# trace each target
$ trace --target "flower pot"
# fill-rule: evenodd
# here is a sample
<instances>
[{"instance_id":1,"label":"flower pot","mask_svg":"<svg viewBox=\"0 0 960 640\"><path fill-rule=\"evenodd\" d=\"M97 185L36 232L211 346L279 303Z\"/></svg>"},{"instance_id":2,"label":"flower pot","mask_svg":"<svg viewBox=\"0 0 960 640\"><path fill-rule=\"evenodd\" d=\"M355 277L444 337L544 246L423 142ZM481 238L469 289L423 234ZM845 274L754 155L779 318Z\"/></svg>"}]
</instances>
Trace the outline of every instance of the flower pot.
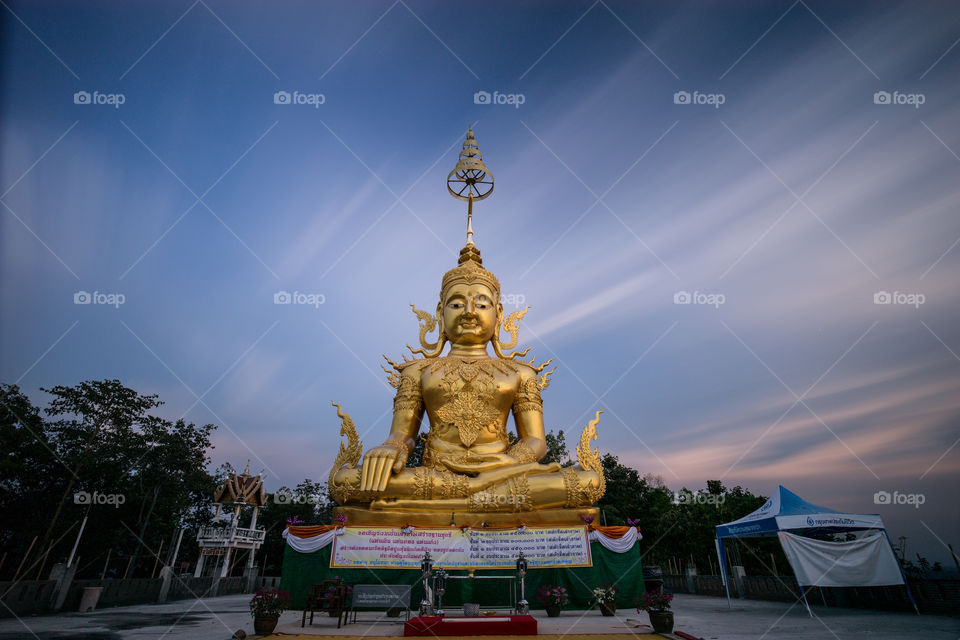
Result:
<instances>
[{"instance_id":1,"label":"flower pot","mask_svg":"<svg viewBox=\"0 0 960 640\"><path fill-rule=\"evenodd\" d=\"M664 610L662 611L650 611L648 612L651 625L656 633L671 633L674 626L674 619L673 612L668 610Z\"/></svg>"},{"instance_id":2,"label":"flower pot","mask_svg":"<svg viewBox=\"0 0 960 640\"><path fill-rule=\"evenodd\" d=\"M558 606L546 606L545 609L547 613L548 617L559 617L562 609L562 607Z\"/></svg>"},{"instance_id":3,"label":"flower pot","mask_svg":"<svg viewBox=\"0 0 960 640\"><path fill-rule=\"evenodd\" d=\"M615 616L616 612L616 602L605 602L598 605L603 616Z\"/></svg>"},{"instance_id":4,"label":"flower pot","mask_svg":"<svg viewBox=\"0 0 960 640\"><path fill-rule=\"evenodd\" d=\"M257 635L267 635L272 633L277 625L279 616L254 616L254 630Z\"/></svg>"}]
</instances>

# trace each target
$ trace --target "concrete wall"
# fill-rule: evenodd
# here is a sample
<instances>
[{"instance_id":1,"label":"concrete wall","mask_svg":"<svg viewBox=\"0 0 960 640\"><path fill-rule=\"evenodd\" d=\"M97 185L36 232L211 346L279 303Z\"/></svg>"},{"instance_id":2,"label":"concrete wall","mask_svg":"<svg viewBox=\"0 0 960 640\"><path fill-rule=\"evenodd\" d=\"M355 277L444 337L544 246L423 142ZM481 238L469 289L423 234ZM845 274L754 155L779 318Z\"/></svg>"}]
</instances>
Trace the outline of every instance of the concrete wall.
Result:
<instances>
[{"instance_id":1,"label":"concrete wall","mask_svg":"<svg viewBox=\"0 0 960 640\"><path fill-rule=\"evenodd\" d=\"M262 576L257 578L254 591L257 591L263 589L279 589L281 578L278 576L273 577L269 576Z\"/></svg>"},{"instance_id":2,"label":"concrete wall","mask_svg":"<svg viewBox=\"0 0 960 640\"><path fill-rule=\"evenodd\" d=\"M122 579L100 580L74 580L69 587L69 591L63 607L64 611L77 611L84 587L99 587L103 588L96 606L98 609L106 607L148 603L157 601L162 583L160 578L148 579Z\"/></svg>"},{"instance_id":3,"label":"concrete wall","mask_svg":"<svg viewBox=\"0 0 960 640\"><path fill-rule=\"evenodd\" d=\"M228 595L244 593L246 590L247 579L242 576L236 577L222 578L219 582L217 589L217 595Z\"/></svg>"},{"instance_id":4,"label":"concrete wall","mask_svg":"<svg viewBox=\"0 0 960 640\"><path fill-rule=\"evenodd\" d=\"M910 585L921 611L926 611L940 613L960 614L960 580L955 579L951 580L911 580Z\"/></svg>"},{"instance_id":5,"label":"concrete wall","mask_svg":"<svg viewBox=\"0 0 960 640\"><path fill-rule=\"evenodd\" d=\"M156 603L163 592L164 578L148 579L134 579L74 580L65 582L62 611L77 611L85 587L99 587L103 588L96 609L115 606ZM280 577L245 576L224 578L216 581L211 577L176 577L170 574L165 601L178 600L244 593L250 591L249 585L253 584L255 591L261 588L278 588ZM0 594L6 594L1 601L7 606L0 606L0 617L6 617L50 613L54 611L58 584L56 580L31 581L23 580L16 583L0 582Z\"/></svg>"},{"instance_id":6,"label":"concrete wall","mask_svg":"<svg viewBox=\"0 0 960 640\"><path fill-rule=\"evenodd\" d=\"M182 578L176 577L173 578L167 596L167 601L174 600L190 599L202 597L210 596L214 581L213 577L195 577L191 576Z\"/></svg>"},{"instance_id":7,"label":"concrete wall","mask_svg":"<svg viewBox=\"0 0 960 640\"><path fill-rule=\"evenodd\" d=\"M698 575L695 579L695 585L696 593L706 595L723 596L727 595L720 576ZM734 587L731 596L736 592Z\"/></svg>"},{"instance_id":8,"label":"concrete wall","mask_svg":"<svg viewBox=\"0 0 960 640\"><path fill-rule=\"evenodd\" d=\"M903 586L878 587L807 588L807 598L811 605L817 605L888 610L913 611ZM923 613L960 614L960 579L926 579L909 581L919 609ZM800 590L792 576L743 576L744 594L746 598L792 602L801 597ZM665 591L676 593L693 593L702 595L727 596L720 576L693 576L693 590L687 575L663 575ZM736 582L731 580L730 589L731 597L739 597Z\"/></svg>"},{"instance_id":9,"label":"concrete wall","mask_svg":"<svg viewBox=\"0 0 960 640\"><path fill-rule=\"evenodd\" d=\"M0 606L0 617L7 617L28 615L46 612L49 608L54 595L57 582L53 580L24 580L13 583L8 581L0 583L0 592L4 606Z\"/></svg>"}]
</instances>

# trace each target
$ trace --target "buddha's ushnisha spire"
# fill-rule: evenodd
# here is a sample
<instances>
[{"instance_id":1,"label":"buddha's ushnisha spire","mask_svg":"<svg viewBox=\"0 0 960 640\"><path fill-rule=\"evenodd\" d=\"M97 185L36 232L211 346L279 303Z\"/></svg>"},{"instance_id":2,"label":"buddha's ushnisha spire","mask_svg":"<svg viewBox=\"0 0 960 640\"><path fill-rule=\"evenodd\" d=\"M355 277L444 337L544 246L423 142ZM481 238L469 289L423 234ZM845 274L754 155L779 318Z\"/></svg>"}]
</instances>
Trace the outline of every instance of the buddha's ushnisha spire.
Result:
<instances>
[{"instance_id":1,"label":"buddha's ushnisha spire","mask_svg":"<svg viewBox=\"0 0 960 640\"><path fill-rule=\"evenodd\" d=\"M447 180L448 191L454 197L468 202L467 221L467 233L465 250L474 247L472 221L472 205L475 200L481 200L487 197L492 193L494 186L494 176L485 165L470 125L456 166L448 175ZM462 250L460 261L471 258L465 256Z\"/></svg>"},{"instance_id":2,"label":"buddha's ushnisha spire","mask_svg":"<svg viewBox=\"0 0 960 640\"><path fill-rule=\"evenodd\" d=\"M473 241L472 214L473 201L487 198L492 192L494 184L494 177L485 166L471 127L469 126L456 167L448 174L447 183L449 193L454 197L468 202L466 244L460 251L457 267L447 272L443 277L441 291L441 299L445 298L445 293L453 284L480 282L488 286L499 301L500 285L493 273L484 268L480 251Z\"/></svg>"}]
</instances>

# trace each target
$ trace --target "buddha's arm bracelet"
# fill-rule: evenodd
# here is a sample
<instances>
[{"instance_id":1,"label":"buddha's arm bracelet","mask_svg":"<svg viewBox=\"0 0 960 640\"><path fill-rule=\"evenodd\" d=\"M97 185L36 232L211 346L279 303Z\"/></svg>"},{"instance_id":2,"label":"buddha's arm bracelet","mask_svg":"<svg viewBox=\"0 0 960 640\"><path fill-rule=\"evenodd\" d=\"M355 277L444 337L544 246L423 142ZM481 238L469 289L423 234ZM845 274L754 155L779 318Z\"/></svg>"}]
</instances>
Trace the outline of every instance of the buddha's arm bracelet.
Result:
<instances>
[{"instance_id":1,"label":"buddha's arm bracelet","mask_svg":"<svg viewBox=\"0 0 960 640\"><path fill-rule=\"evenodd\" d=\"M520 463L537 462L538 458L533 449L522 440L519 440L507 450L507 454L513 457Z\"/></svg>"}]
</instances>

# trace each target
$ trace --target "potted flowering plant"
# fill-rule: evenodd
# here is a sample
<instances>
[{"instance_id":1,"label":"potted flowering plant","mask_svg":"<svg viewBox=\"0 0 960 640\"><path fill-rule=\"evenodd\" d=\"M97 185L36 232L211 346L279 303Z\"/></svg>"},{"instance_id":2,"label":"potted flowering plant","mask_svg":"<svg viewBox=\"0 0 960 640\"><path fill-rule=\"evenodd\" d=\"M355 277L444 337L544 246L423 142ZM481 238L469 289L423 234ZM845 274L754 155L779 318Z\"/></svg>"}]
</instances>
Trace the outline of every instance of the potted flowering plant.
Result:
<instances>
[{"instance_id":1,"label":"potted flowering plant","mask_svg":"<svg viewBox=\"0 0 960 640\"><path fill-rule=\"evenodd\" d=\"M598 605L603 616L611 616L615 615L616 609L616 604L615 600L618 589L610 583L606 585L598 586L592 589L593 598L590 606Z\"/></svg>"},{"instance_id":2,"label":"potted flowering plant","mask_svg":"<svg viewBox=\"0 0 960 640\"><path fill-rule=\"evenodd\" d=\"M658 590L647 592L638 603L637 609L638 613L642 610L646 610L649 616L651 625L656 633L672 633L674 622L673 612L669 610L674 595Z\"/></svg>"},{"instance_id":3,"label":"potted flowering plant","mask_svg":"<svg viewBox=\"0 0 960 640\"><path fill-rule=\"evenodd\" d=\"M562 607L568 603L569 599L567 590L563 587L544 584L539 589L537 595L537 601L543 605L549 617L559 617Z\"/></svg>"},{"instance_id":4,"label":"potted flowering plant","mask_svg":"<svg viewBox=\"0 0 960 640\"><path fill-rule=\"evenodd\" d=\"M249 602L250 613L254 618L254 629L257 634L264 635L272 633L277 624L280 614L289 608L289 592L277 589L263 589L258 591Z\"/></svg>"}]
</instances>

